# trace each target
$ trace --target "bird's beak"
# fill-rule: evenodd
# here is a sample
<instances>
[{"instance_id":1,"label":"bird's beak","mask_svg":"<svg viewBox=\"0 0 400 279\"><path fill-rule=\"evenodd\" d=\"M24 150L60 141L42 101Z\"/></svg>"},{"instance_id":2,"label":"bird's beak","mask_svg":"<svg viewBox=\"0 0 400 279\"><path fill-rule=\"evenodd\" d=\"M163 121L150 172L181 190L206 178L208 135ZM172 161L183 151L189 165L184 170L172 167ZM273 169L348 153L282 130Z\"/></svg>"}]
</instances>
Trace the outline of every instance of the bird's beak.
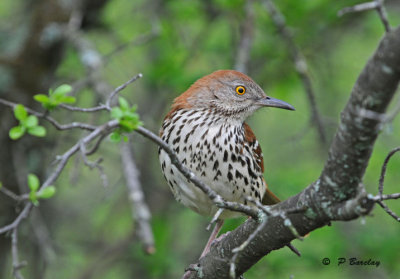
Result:
<instances>
[{"instance_id":1,"label":"bird's beak","mask_svg":"<svg viewBox=\"0 0 400 279\"><path fill-rule=\"evenodd\" d=\"M295 108L291 105L281 100L277 99L268 96L264 98L257 101L258 104L262 106L269 107L274 107L289 110L295 110Z\"/></svg>"}]
</instances>

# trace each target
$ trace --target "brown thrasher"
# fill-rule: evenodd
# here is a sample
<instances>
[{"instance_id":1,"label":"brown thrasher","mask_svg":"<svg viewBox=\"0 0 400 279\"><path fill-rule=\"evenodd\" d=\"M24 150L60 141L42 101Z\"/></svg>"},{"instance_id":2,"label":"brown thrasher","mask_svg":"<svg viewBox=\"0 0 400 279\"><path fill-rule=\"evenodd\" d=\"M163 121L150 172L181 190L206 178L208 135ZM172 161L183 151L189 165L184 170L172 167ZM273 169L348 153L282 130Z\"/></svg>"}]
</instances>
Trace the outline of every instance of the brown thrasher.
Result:
<instances>
[{"instance_id":1,"label":"brown thrasher","mask_svg":"<svg viewBox=\"0 0 400 279\"><path fill-rule=\"evenodd\" d=\"M176 153L181 163L188 167L206 184L226 200L247 204L246 195L256 199L267 205L278 203L279 199L269 190L263 176L264 168L261 148L252 130L244 121L257 110L262 107L275 107L294 111L294 106L280 100L267 96L261 88L250 78L244 74L233 70L220 70L197 80L188 90L175 99L170 111L165 118L159 135ZM218 210L209 197L187 179L171 164L170 159L164 151L159 149L159 158L163 173L176 199L199 214L213 216ZM240 213L225 210L220 216L207 244L202 256L208 251L210 246L223 224L222 219L240 216Z\"/></svg>"}]
</instances>

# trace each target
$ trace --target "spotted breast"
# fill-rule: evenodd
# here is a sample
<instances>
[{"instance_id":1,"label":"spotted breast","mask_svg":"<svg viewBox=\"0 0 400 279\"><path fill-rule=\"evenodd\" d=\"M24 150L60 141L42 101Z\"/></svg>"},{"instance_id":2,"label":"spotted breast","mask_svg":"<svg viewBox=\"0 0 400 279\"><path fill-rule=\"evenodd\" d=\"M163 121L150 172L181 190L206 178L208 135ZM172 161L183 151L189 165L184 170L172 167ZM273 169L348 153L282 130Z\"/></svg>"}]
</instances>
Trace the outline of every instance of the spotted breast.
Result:
<instances>
[{"instance_id":1,"label":"spotted breast","mask_svg":"<svg viewBox=\"0 0 400 279\"><path fill-rule=\"evenodd\" d=\"M242 73L230 70L221 70L213 73L198 80L185 92L175 100L162 125L160 136L176 153L182 164L189 168L212 189L227 200L247 204L246 196L273 204L280 200L268 190L263 176L264 168L261 148L251 128L243 121L259 108L267 106L293 110L292 106L284 102L265 95L262 89L251 79ZM183 204L200 214L210 216L216 213L217 208L203 192L184 177L172 164L166 152L160 149L159 156L162 171L176 199ZM238 216L237 213L226 211L220 216L221 219Z\"/></svg>"}]
</instances>

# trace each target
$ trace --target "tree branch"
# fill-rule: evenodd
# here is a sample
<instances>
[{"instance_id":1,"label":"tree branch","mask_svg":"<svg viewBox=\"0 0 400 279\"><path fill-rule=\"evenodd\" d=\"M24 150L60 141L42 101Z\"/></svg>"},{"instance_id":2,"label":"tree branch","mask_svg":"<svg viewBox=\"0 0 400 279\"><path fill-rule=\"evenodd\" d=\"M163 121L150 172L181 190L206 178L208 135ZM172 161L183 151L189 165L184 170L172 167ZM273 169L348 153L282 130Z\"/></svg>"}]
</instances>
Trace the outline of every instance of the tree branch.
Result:
<instances>
[{"instance_id":1,"label":"tree branch","mask_svg":"<svg viewBox=\"0 0 400 279\"><path fill-rule=\"evenodd\" d=\"M136 81L137 79L142 78L143 75L140 73L139 73L123 84L119 86L112 92L111 93L108 98L105 105L108 110L112 109L111 108L111 103L113 99L118 93L124 89L130 84Z\"/></svg>"},{"instance_id":2,"label":"tree branch","mask_svg":"<svg viewBox=\"0 0 400 279\"><path fill-rule=\"evenodd\" d=\"M344 15L345 14L350 13L361 12L371 10L376 10L384 27L386 32L392 31L388 20L386 11L384 7L384 0L374 0L374 1L362 3L351 7L346 7L342 9L337 13L339 17Z\"/></svg>"},{"instance_id":3,"label":"tree branch","mask_svg":"<svg viewBox=\"0 0 400 279\"><path fill-rule=\"evenodd\" d=\"M24 278L19 270L27 264L19 261L18 250L18 233L17 228L13 228L11 236L11 244L13 268L13 274L16 279L24 279Z\"/></svg>"},{"instance_id":4,"label":"tree branch","mask_svg":"<svg viewBox=\"0 0 400 279\"><path fill-rule=\"evenodd\" d=\"M62 124L58 123L55 119L49 116L46 112L44 113L40 113L27 107L25 107L26 111L31 114L44 119L52 124L56 129L61 130L67 130L77 128L85 130L93 131L95 128L95 126L89 124L77 122L73 122L68 124ZM7 106L14 109L14 107L18 104L0 98L0 104Z\"/></svg>"},{"instance_id":5,"label":"tree branch","mask_svg":"<svg viewBox=\"0 0 400 279\"><path fill-rule=\"evenodd\" d=\"M375 203L374 199L366 193L361 183L366 168L371 154L374 143L380 131L382 123L377 120L364 117L359 114L361 109L370 110L377 113L384 113L398 86L400 79L400 27L395 30L386 34L375 53L364 68L353 88L351 96L341 115L341 122L330 149L329 156L319 179L301 192L285 201L271 207L271 209L284 211L305 206L307 210L303 213L286 214L300 235L304 235L335 220L350 220L369 213ZM211 246L210 252L198 261L196 265L197 272L191 272L189 278L229 278L230 270L230 261L234 255L233 249L242 245L259 226L255 219L248 219L245 223L227 235L220 241ZM269 216L268 225L262 228L258 234L254 236L238 255L235 262L235 274L241 275L259 260L273 250L281 248L295 238L291 230L284 225L282 219L278 216Z\"/></svg>"},{"instance_id":6,"label":"tree branch","mask_svg":"<svg viewBox=\"0 0 400 279\"><path fill-rule=\"evenodd\" d=\"M150 223L151 218L151 214L149 209L145 201L144 196L139 178L139 173L136 167L136 165L133 159L133 155L130 146L130 142L123 142L120 147L120 151L122 163L123 170L128 191L129 195L129 199L132 205L132 212L133 218L136 223L136 232L139 238L143 245L144 251L149 254L153 254L155 251L154 237Z\"/></svg>"},{"instance_id":7,"label":"tree branch","mask_svg":"<svg viewBox=\"0 0 400 279\"><path fill-rule=\"evenodd\" d=\"M252 207L240 203L227 201L225 200L207 185L200 179L189 169L181 163L174 151L170 148L168 144L164 142L161 138L156 135L143 127L139 127L135 131L154 142L167 153L170 158L172 164L189 180L197 187L203 191L213 202L216 205L220 208L241 212L258 220L259 215L259 211Z\"/></svg>"},{"instance_id":8,"label":"tree branch","mask_svg":"<svg viewBox=\"0 0 400 279\"><path fill-rule=\"evenodd\" d=\"M253 39L254 30L254 8L253 4L254 0L248 0L244 2L245 15L245 19L241 22L240 31L239 42L236 55L235 64L234 68L238 71L245 73L247 73L248 69L248 64L250 56L250 51Z\"/></svg>"},{"instance_id":9,"label":"tree branch","mask_svg":"<svg viewBox=\"0 0 400 279\"><path fill-rule=\"evenodd\" d=\"M321 144L324 145L327 143L325 130L324 128L323 121L317 107L314 89L312 85L312 82L308 72L308 66L306 61L301 51L294 41L292 34L286 25L284 16L275 5L272 0L264 0L263 2L270 16L272 21L283 40L285 41L290 53L293 62L295 66L295 69L299 76L302 82L304 88L306 92L311 112L311 123L316 127L319 137Z\"/></svg>"},{"instance_id":10,"label":"tree branch","mask_svg":"<svg viewBox=\"0 0 400 279\"><path fill-rule=\"evenodd\" d=\"M373 198L391 217L400 222L400 217L391 210L390 209L383 201L383 200L394 199L399 199L400 197L400 193L397 193L386 195L383 194L384 186L384 181L386 173L387 166L390 160L395 153L400 151L400 147L397 147L390 151L386 157L382 166L381 173L379 181L379 194Z\"/></svg>"},{"instance_id":11,"label":"tree branch","mask_svg":"<svg viewBox=\"0 0 400 279\"><path fill-rule=\"evenodd\" d=\"M80 150L82 144L87 144L99 136L104 133L108 133L112 130L119 126L118 120L111 120L106 123L98 127L93 131L78 142L62 155L57 157L57 165L40 187L38 191L42 190L55 182L69 160L74 154ZM32 209L33 205L31 202L28 202L22 211L14 221L10 224L0 228L0 234L7 232L14 229L18 227L22 220L26 218L29 214Z\"/></svg>"}]
</instances>

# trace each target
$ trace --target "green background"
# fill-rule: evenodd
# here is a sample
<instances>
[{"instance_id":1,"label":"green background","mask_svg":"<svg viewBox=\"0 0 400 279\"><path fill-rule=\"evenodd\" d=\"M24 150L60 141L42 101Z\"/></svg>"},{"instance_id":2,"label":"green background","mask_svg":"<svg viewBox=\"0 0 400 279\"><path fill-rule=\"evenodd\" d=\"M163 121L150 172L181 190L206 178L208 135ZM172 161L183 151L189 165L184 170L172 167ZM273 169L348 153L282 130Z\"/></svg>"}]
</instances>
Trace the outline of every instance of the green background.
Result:
<instances>
[{"instance_id":1,"label":"green background","mask_svg":"<svg viewBox=\"0 0 400 279\"><path fill-rule=\"evenodd\" d=\"M209 219L198 215L174 201L158 165L157 147L137 134L133 134L133 148L145 197L153 216L151 223L155 238L157 252L153 255L146 255L134 234L135 228L121 166L118 144L106 140L93 158L104 157L103 165L110 184L104 188L97 172L84 167L80 158L71 161L56 184L58 194L50 200L42 202L38 210L49 232L49 247L42 249L35 242L31 226L26 220L20 229L20 258L29 262L22 272L28 278L96 278L100 279L147 278L180 278L185 267L196 260L207 240L208 233L205 229ZM184 91L197 79L216 70L233 68L240 37L240 25L245 18L244 1L235 0L197 1L178 0L174 1L112 0L105 7L99 20L101 25L84 34L101 55L107 55L121 45L126 46L110 56L98 74L115 88L140 71L144 77L120 93L133 104L137 104L139 113L146 128L157 132L174 98ZM265 176L271 190L284 199L297 193L317 179L324 165L328 148L320 144L315 128L310 125L310 111L305 91L292 63L287 46L277 31L263 5L254 1L254 36L247 73L271 96L287 101L297 107L295 112L272 109L259 110L248 121L259 141L264 152ZM329 141L333 138L340 115L358 75L385 33L376 11L338 16L337 12L344 7L353 5L361 1L331 1L325 0L301 1L285 0L276 2L307 61L317 100ZM301 259L286 248L273 252L265 257L245 274L246 279L285 278L400 278L400 225L377 206L370 216L350 222L338 222L313 232L302 242L297 240L292 243L303 253ZM1 29L0 46L6 55L16 49L22 36L25 8L23 1L1 0L0 5L0 19ZM367 191L377 195L379 174L384 158L391 149L400 145L400 120L396 119L391 123L385 124L377 141L364 181ZM50 171L52 161L84 134L80 131L58 132L47 126L53 141L45 160L38 161L34 153L28 159L28 169L33 173L39 164ZM56 69L53 87L63 83L75 84L86 77L87 73L75 49L70 44L66 49L62 64ZM106 113L93 116L59 110L52 115L63 122L77 121L97 123L110 119ZM399 192L400 170L400 156L395 155L388 168L385 193ZM95 95L90 89L84 88L75 93L80 107L94 106L105 97ZM336 265L339 257L378 260L381 266L364 266ZM395 27L400 24L400 1L386 1L390 23ZM245 220L228 220L223 231L232 230ZM389 207L400 213L400 202L388 201ZM11 257L6 261L9 269L7 278L11 278ZM321 263L324 257L331 258L331 264L326 266ZM391 108L399 101L398 93ZM155 34L146 38L153 28ZM11 35L13 25L18 26Z\"/></svg>"}]
</instances>

